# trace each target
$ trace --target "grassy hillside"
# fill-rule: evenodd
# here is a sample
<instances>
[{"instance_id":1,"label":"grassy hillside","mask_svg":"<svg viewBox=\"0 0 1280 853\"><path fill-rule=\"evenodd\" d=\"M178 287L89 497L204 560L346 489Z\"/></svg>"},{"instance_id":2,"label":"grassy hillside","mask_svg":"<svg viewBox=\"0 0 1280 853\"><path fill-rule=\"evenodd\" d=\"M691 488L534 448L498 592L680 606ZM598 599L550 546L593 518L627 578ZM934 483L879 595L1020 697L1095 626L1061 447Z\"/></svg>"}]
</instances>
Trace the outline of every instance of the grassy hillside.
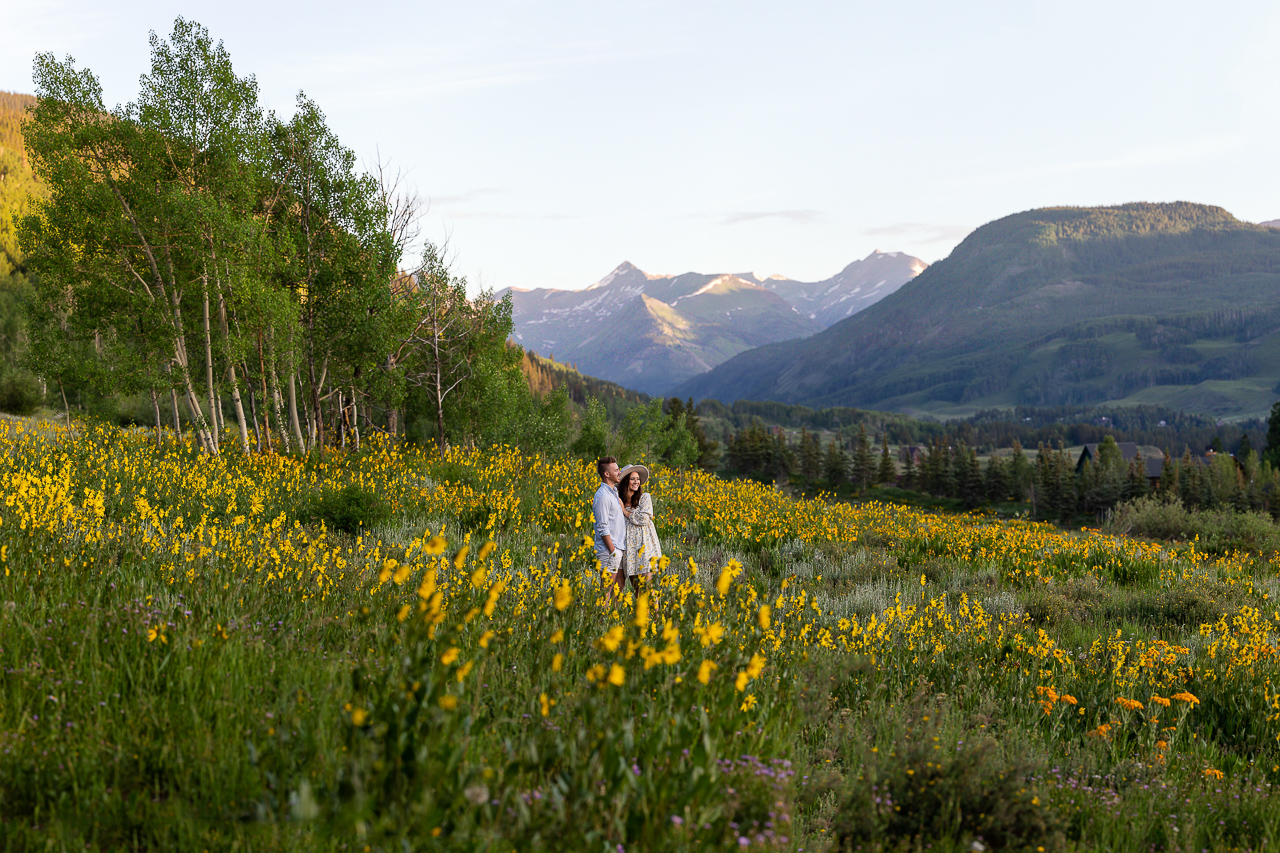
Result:
<instances>
[{"instance_id":1,"label":"grassy hillside","mask_svg":"<svg viewBox=\"0 0 1280 853\"><path fill-rule=\"evenodd\" d=\"M1280 723L1272 708L1280 630L1274 562L1259 553L1206 554L1204 548L891 507L792 500L771 487L654 467L651 487L665 562L640 596L609 597L582 525L596 479L590 466L502 449L434 454L402 444L300 457L232 453L214 457L142 434L79 425L76 431L0 423L0 478L9 497L0 539L0 840L4 850L415 851L462 850L980 850L1108 851L1270 849L1280 833L1280 812L1271 800L1280 764Z\"/></svg>"},{"instance_id":2,"label":"grassy hillside","mask_svg":"<svg viewBox=\"0 0 1280 853\"><path fill-rule=\"evenodd\" d=\"M1125 205L1117 208L1054 208L1017 214L980 227L949 256L879 303L809 339L763 347L741 355L678 389L681 394L722 399L771 399L815 405L854 405L901 411L965 414L991 406L1138 403L1169 405L1224 416L1258 415L1269 409L1280 366L1280 232L1239 221L1220 208L1186 203Z\"/></svg>"}]
</instances>

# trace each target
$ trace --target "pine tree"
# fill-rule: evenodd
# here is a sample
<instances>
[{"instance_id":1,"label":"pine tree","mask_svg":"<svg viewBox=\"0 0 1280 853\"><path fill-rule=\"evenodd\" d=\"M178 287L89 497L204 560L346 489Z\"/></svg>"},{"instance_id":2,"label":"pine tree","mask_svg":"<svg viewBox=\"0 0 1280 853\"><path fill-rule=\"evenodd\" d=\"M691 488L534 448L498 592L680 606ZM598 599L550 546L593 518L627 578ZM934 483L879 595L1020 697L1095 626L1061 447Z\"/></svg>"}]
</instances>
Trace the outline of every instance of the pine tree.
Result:
<instances>
[{"instance_id":1,"label":"pine tree","mask_svg":"<svg viewBox=\"0 0 1280 853\"><path fill-rule=\"evenodd\" d=\"M869 438L864 425L860 425L855 447L853 459L853 480L856 487L861 490L867 488L871 484L875 471L875 466Z\"/></svg>"},{"instance_id":2,"label":"pine tree","mask_svg":"<svg viewBox=\"0 0 1280 853\"><path fill-rule=\"evenodd\" d=\"M946 438L940 438L935 441L931 462L936 455L936 490L932 493L941 497L954 497L958 495L953 451Z\"/></svg>"},{"instance_id":3,"label":"pine tree","mask_svg":"<svg viewBox=\"0 0 1280 853\"><path fill-rule=\"evenodd\" d=\"M834 491L846 482L848 478L848 455L845 451L841 437L837 434L831 438L828 444L824 461L824 478L828 487Z\"/></svg>"},{"instance_id":4,"label":"pine tree","mask_svg":"<svg viewBox=\"0 0 1280 853\"><path fill-rule=\"evenodd\" d=\"M901 488L912 490L918 487L919 474L915 462L915 452L913 447L907 447L905 457L902 476L899 481Z\"/></svg>"},{"instance_id":5,"label":"pine tree","mask_svg":"<svg viewBox=\"0 0 1280 853\"><path fill-rule=\"evenodd\" d=\"M823 475L823 458L820 445L817 436L802 427L799 443L800 472L807 484L813 484Z\"/></svg>"},{"instance_id":6,"label":"pine tree","mask_svg":"<svg viewBox=\"0 0 1280 853\"><path fill-rule=\"evenodd\" d=\"M1010 486L1006 465L993 453L988 459L986 469L984 473L984 483L987 500L993 503L1005 501L1009 498Z\"/></svg>"},{"instance_id":7,"label":"pine tree","mask_svg":"<svg viewBox=\"0 0 1280 853\"><path fill-rule=\"evenodd\" d=\"M761 482L771 482L776 472L774 454L775 448L774 441L759 421L754 421L751 425L732 436L727 443L727 455L730 470Z\"/></svg>"},{"instance_id":8,"label":"pine tree","mask_svg":"<svg viewBox=\"0 0 1280 853\"><path fill-rule=\"evenodd\" d=\"M1149 484L1146 474L1145 461L1140 452L1129 463L1122 499L1128 501L1148 495L1149 490Z\"/></svg>"},{"instance_id":9,"label":"pine tree","mask_svg":"<svg viewBox=\"0 0 1280 853\"><path fill-rule=\"evenodd\" d=\"M771 459L773 483L779 479L786 481L797 467L796 457L789 446L783 433L780 431L775 434L773 441L773 451Z\"/></svg>"},{"instance_id":10,"label":"pine tree","mask_svg":"<svg viewBox=\"0 0 1280 853\"><path fill-rule=\"evenodd\" d=\"M1160 479L1157 485L1156 494L1166 503L1178 498L1180 492L1180 463L1173 461L1166 449L1163 459L1163 465Z\"/></svg>"},{"instance_id":11,"label":"pine tree","mask_svg":"<svg viewBox=\"0 0 1280 853\"><path fill-rule=\"evenodd\" d=\"M687 428L692 432L697 442L698 456L696 466L705 471L714 471L719 464L720 450L720 445L718 441L710 440L700 424L698 413L691 396L685 407Z\"/></svg>"},{"instance_id":12,"label":"pine tree","mask_svg":"<svg viewBox=\"0 0 1280 853\"><path fill-rule=\"evenodd\" d=\"M1273 404L1268 421L1268 428L1265 448L1262 454L1262 459L1270 463L1273 468L1280 469L1280 400Z\"/></svg>"},{"instance_id":13,"label":"pine tree","mask_svg":"<svg viewBox=\"0 0 1280 853\"><path fill-rule=\"evenodd\" d=\"M876 484L888 484L894 482L896 478L896 468L890 454L888 443L887 435L882 436L880 461L876 476Z\"/></svg>"},{"instance_id":14,"label":"pine tree","mask_svg":"<svg viewBox=\"0 0 1280 853\"><path fill-rule=\"evenodd\" d=\"M985 494L981 473L975 450L961 443L957 449L956 460L956 476L958 496L964 501L966 507L971 508L977 507L984 502Z\"/></svg>"},{"instance_id":15,"label":"pine tree","mask_svg":"<svg viewBox=\"0 0 1280 853\"><path fill-rule=\"evenodd\" d=\"M1032 485L1033 477L1032 467L1026 457L1021 443L1015 439L1013 443L1013 450L1008 471L1011 495L1016 500L1025 500Z\"/></svg>"},{"instance_id":16,"label":"pine tree","mask_svg":"<svg viewBox=\"0 0 1280 853\"><path fill-rule=\"evenodd\" d=\"M1084 467L1080 481L1081 509L1088 513L1097 513L1114 506L1121 499L1125 486L1127 471L1120 449L1112 436L1107 435L1099 445L1096 459L1090 460Z\"/></svg>"},{"instance_id":17,"label":"pine tree","mask_svg":"<svg viewBox=\"0 0 1280 853\"><path fill-rule=\"evenodd\" d=\"M1185 447L1180 465L1178 492L1184 506L1192 508L1201 506L1200 500L1203 489L1198 465L1193 460L1189 447Z\"/></svg>"}]
</instances>

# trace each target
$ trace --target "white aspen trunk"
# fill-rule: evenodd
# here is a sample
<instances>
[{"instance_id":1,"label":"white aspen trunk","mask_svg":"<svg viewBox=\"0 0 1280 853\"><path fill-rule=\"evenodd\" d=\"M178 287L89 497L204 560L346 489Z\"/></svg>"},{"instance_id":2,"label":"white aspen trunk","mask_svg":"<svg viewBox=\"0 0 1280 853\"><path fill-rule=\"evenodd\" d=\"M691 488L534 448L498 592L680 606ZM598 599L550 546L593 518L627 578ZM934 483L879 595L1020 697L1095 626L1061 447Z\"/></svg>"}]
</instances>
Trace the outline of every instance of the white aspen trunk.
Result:
<instances>
[{"instance_id":1,"label":"white aspen trunk","mask_svg":"<svg viewBox=\"0 0 1280 853\"><path fill-rule=\"evenodd\" d=\"M206 368L206 379L208 394L209 413L212 426L210 438L214 453L217 453L219 448L220 426L218 422L218 400L215 387L214 378L212 343L212 332L209 303L208 273L206 269L202 275L202 287L203 291L202 308L202 329L204 337Z\"/></svg>"},{"instance_id":2,"label":"white aspen trunk","mask_svg":"<svg viewBox=\"0 0 1280 853\"><path fill-rule=\"evenodd\" d=\"M175 357L184 389L184 395L194 423L201 449L216 456L217 448L213 442L208 422L202 408L192 379L186 345L180 306L175 290L171 295L174 328L175 332L174 345Z\"/></svg>"},{"instance_id":3,"label":"white aspen trunk","mask_svg":"<svg viewBox=\"0 0 1280 853\"><path fill-rule=\"evenodd\" d=\"M173 413L175 433L178 440L181 443L183 439L180 420L180 411L176 388L171 387L171 404Z\"/></svg>"},{"instance_id":4,"label":"white aspen trunk","mask_svg":"<svg viewBox=\"0 0 1280 853\"><path fill-rule=\"evenodd\" d=\"M255 438L256 452L262 453L262 440L261 431L259 425L256 404L256 395L251 381L248 381L249 374L246 367L245 372L249 392L250 412Z\"/></svg>"},{"instance_id":5,"label":"white aspen trunk","mask_svg":"<svg viewBox=\"0 0 1280 853\"><path fill-rule=\"evenodd\" d=\"M298 412L296 382L296 372L291 369L288 374L287 392L288 398L288 410L290 426L294 434L295 440L301 452L307 452L309 448L304 438Z\"/></svg>"},{"instance_id":6,"label":"white aspen trunk","mask_svg":"<svg viewBox=\"0 0 1280 853\"><path fill-rule=\"evenodd\" d=\"M351 422L354 446L356 450L360 449L359 409L358 404L358 399L353 391L351 406Z\"/></svg>"},{"instance_id":7,"label":"white aspen trunk","mask_svg":"<svg viewBox=\"0 0 1280 853\"><path fill-rule=\"evenodd\" d=\"M162 445L162 427L161 414L159 404L159 393L153 388L150 392L155 418L155 426L157 449Z\"/></svg>"},{"instance_id":8,"label":"white aspen trunk","mask_svg":"<svg viewBox=\"0 0 1280 853\"><path fill-rule=\"evenodd\" d=\"M291 452L291 440L284 414L284 403L276 367L276 354L274 348L274 329L268 331L269 376L271 385L271 394L275 409L276 423L280 431L283 450L286 454Z\"/></svg>"},{"instance_id":9,"label":"white aspen trunk","mask_svg":"<svg viewBox=\"0 0 1280 853\"><path fill-rule=\"evenodd\" d=\"M240 442L243 453L247 456L249 452L248 430L234 362L230 357L231 349L228 345L226 353L228 358L227 369L227 376L231 390L232 403L237 423ZM226 304L219 277L216 281L218 288L218 312L220 329L225 347L229 344L229 327L227 316ZM225 421L221 426L225 430Z\"/></svg>"},{"instance_id":10,"label":"white aspen trunk","mask_svg":"<svg viewBox=\"0 0 1280 853\"><path fill-rule=\"evenodd\" d=\"M184 396L191 416L196 425L197 438L203 451L217 456L217 449L213 441L210 429L202 408L198 393L188 371L182 370L185 385Z\"/></svg>"},{"instance_id":11,"label":"white aspen trunk","mask_svg":"<svg viewBox=\"0 0 1280 853\"><path fill-rule=\"evenodd\" d=\"M268 452L274 453L274 446L272 438L272 430L270 418L270 395L268 387L267 373L261 331L257 337L257 347L260 368L259 377L263 399L263 425L262 432Z\"/></svg>"},{"instance_id":12,"label":"white aspen trunk","mask_svg":"<svg viewBox=\"0 0 1280 853\"><path fill-rule=\"evenodd\" d=\"M291 453L291 442L289 430L284 417L284 403L280 388L280 384L273 366L270 372L271 393L276 419L277 428L279 429L284 453Z\"/></svg>"},{"instance_id":13,"label":"white aspen trunk","mask_svg":"<svg viewBox=\"0 0 1280 853\"><path fill-rule=\"evenodd\" d=\"M340 390L336 394L336 427L338 430L340 439L339 446L345 450L347 437L345 418L345 400L344 395Z\"/></svg>"},{"instance_id":14,"label":"white aspen trunk","mask_svg":"<svg viewBox=\"0 0 1280 853\"><path fill-rule=\"evenodd\" d=\"M238 429L242 450L247 457L249 453L248 432L245 418L245 414L234 364L228 364L228 376L234 410L238 425Z\"/></svg>"}]
</instances>

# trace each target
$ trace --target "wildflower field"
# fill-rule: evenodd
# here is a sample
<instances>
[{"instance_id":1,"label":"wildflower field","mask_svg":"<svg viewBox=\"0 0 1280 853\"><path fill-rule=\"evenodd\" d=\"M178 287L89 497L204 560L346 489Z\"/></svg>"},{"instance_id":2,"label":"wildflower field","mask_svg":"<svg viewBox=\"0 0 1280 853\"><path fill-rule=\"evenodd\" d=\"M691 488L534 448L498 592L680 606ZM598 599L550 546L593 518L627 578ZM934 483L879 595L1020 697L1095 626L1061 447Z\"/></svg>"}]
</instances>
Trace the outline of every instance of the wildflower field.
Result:
<instances>
[{"instance_id":1,"label":"wildflower field","mask_svg":"<svg viewBox=\"0 0 1280 853\"><path fill-rule=\"evenodd\" d=\"M58 428L11 420L0 425L0 849L313 850L1030 850L1271 849L1280 844L1280 811L1270 798L1280 772L1280 615L1276 555L1211 553L1041 525L789 498L770 487L657 468L651 483L666 558L641 594L608 598L588 539L594 470L575 461L525 457L510 447L444 453L389 443L307 458L200 454L192 447L105 427Z\"/></svg>"}]
</instances>

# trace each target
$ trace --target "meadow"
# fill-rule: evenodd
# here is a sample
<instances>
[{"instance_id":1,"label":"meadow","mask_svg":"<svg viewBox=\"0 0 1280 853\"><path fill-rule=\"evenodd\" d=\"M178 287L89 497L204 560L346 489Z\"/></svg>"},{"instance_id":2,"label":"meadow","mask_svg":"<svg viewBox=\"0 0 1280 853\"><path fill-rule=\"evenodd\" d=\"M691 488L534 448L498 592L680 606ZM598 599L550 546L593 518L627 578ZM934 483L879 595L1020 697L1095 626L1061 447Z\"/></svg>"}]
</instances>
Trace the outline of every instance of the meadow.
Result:
<instances>
[{"instance_id":1,"label":"meadow","mask_svg":"<svg viewBox=\"0 0 1280 853\"><path fill-rule=\"evenodd\" d=\"M1280 814L1270 797L1280 774L1278 556L1155 543L1020 521L793 498L771 487L656 467L651 484L665 556L642 593L608 597L588 540L594 469L574 460L529 457L512 448L432 450L367 441L362 449L308 456L201 454L192 446L104 426L0 422L0 848L8 850L837 850L1260 850L1280 844Z\"/></svg>"}]
</instances>

